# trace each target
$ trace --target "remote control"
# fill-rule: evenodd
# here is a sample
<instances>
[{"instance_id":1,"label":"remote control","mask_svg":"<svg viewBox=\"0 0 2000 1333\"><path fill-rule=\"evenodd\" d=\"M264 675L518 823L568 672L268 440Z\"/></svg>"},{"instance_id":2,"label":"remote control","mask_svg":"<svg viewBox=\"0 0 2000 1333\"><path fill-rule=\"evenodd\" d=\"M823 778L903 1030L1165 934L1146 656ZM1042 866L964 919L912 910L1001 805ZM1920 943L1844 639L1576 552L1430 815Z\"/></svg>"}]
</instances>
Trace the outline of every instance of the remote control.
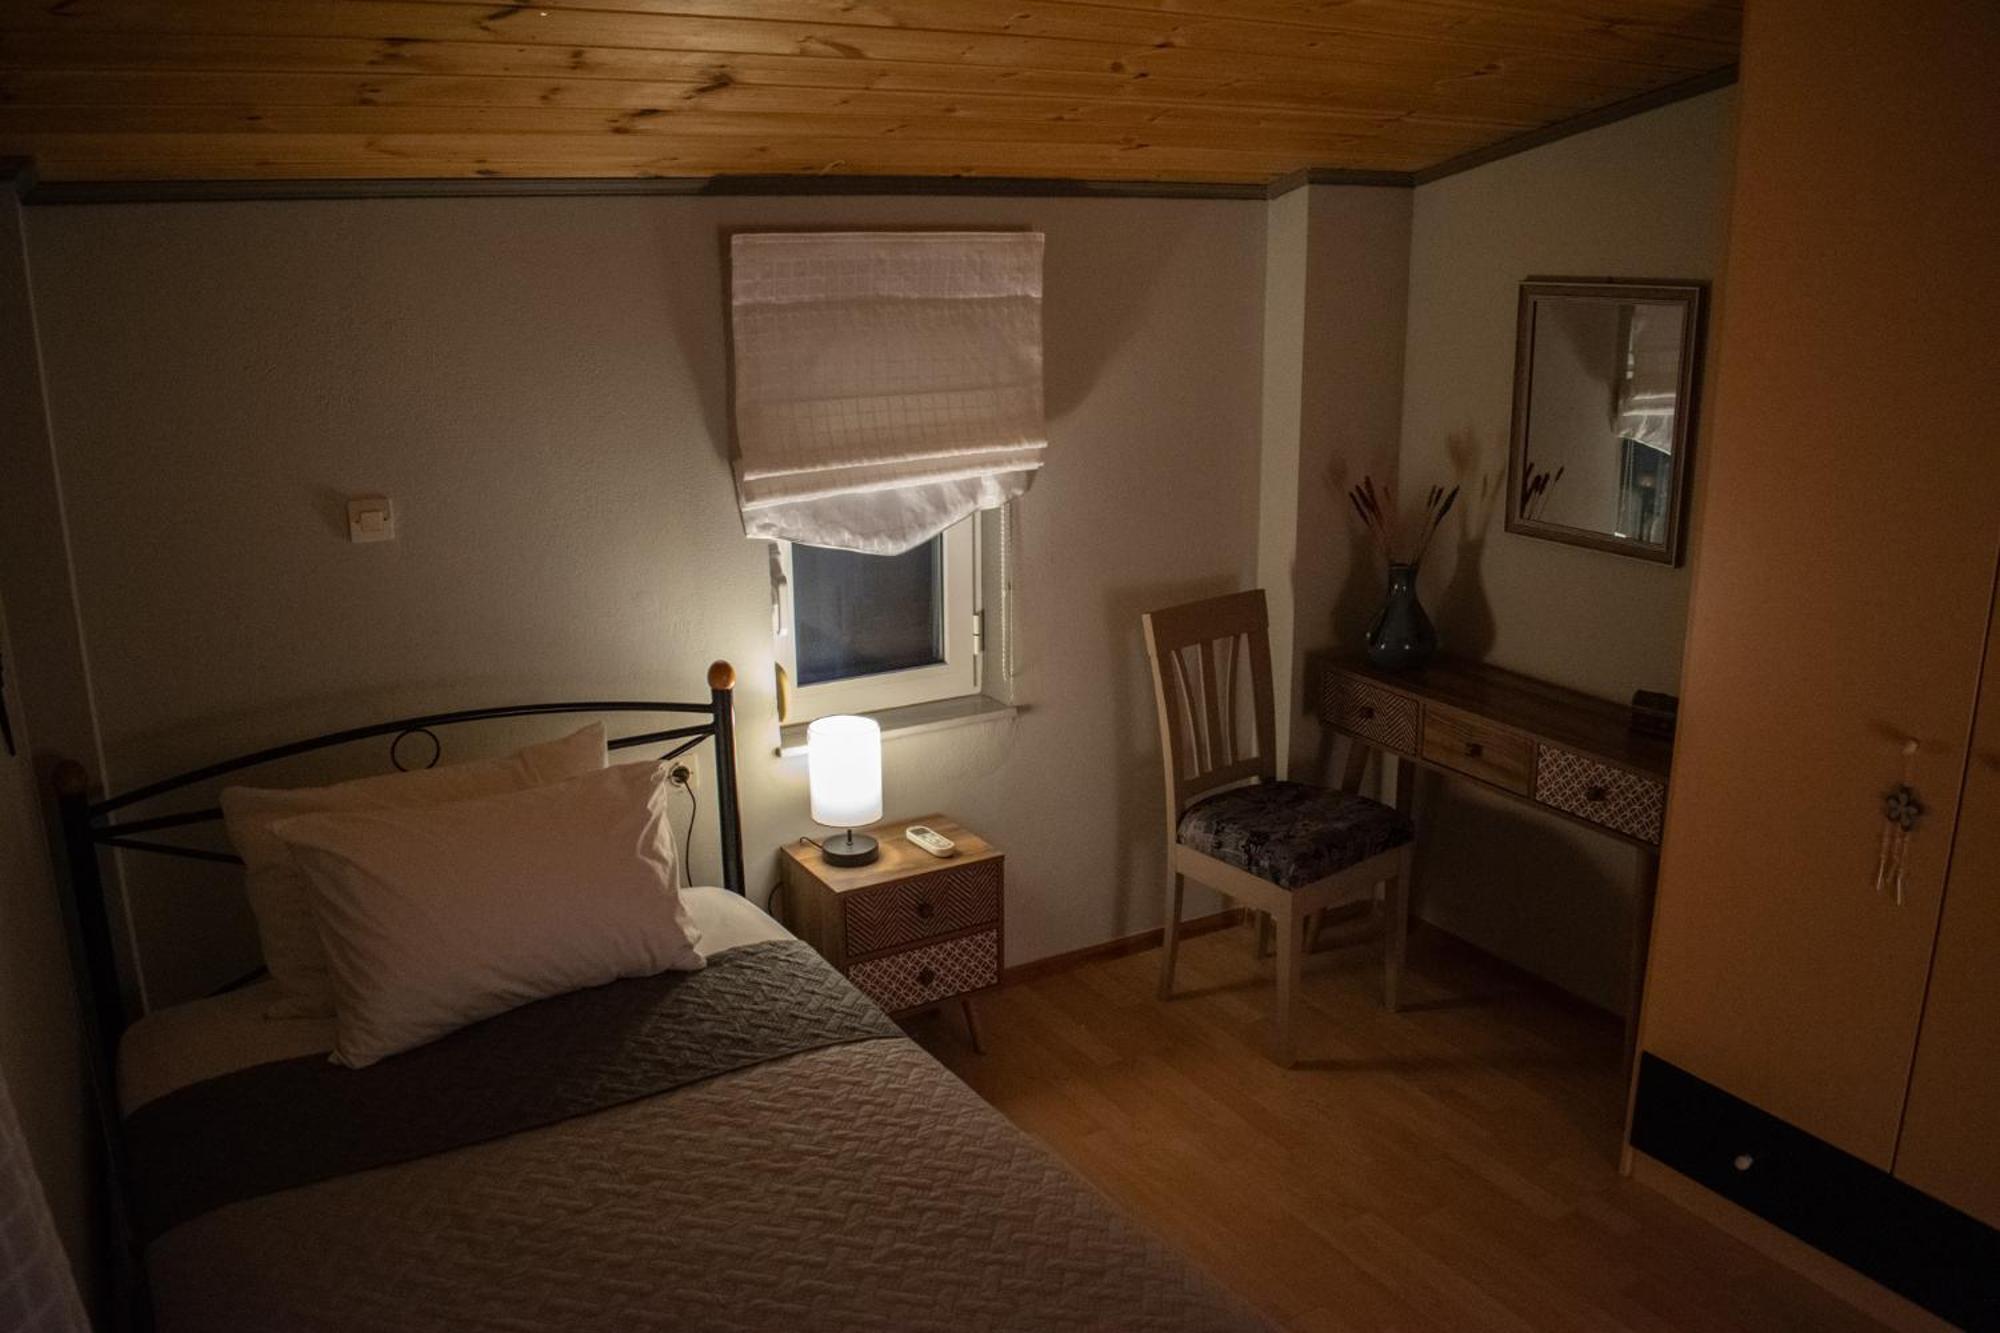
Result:
<instances>
[{"instance_id":1,"label":"remote control","mask_svg":"<svg viewBox=\"0 0 2000 1333\"><path fill-rule=\"evenodd\" d=\"M954 842L927 826L918 825L908 827L905 835L908 841L935 857L942 858L949 858L955 855L957 850Z\"/></svg>"}]
</instances>

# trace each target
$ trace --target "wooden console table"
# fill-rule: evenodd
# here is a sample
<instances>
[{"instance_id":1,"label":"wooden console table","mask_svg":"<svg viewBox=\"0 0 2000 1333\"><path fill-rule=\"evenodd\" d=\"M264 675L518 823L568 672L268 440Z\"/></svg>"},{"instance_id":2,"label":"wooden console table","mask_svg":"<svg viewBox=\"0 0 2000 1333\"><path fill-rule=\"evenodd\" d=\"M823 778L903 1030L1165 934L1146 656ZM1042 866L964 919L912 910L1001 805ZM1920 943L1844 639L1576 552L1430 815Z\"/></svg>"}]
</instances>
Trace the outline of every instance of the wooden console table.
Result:
<instances>
[{"instance_id":1,"label":"wooden console table","mask_svg":"<svg viewBox=\"0 0 2000 1333\"><path fill-rule=\"evenodd\" d=\"M1639 897L1631 947L1631 986L1626 1019L1627 1055L1632 1049L1645 970L1672 748L1671 742L1630 730L1628 708L1485 664L1442 658L1415 672L1387 672L1356 658L1316 657L1318 717L1325 725L1357 742L1347 756L1349 790L1357 782L1369 748L1398 758L1396 804L1407 811L1416 766L1470 780L1632 845L1640 850Z\"/></svg>"}]
</instances>

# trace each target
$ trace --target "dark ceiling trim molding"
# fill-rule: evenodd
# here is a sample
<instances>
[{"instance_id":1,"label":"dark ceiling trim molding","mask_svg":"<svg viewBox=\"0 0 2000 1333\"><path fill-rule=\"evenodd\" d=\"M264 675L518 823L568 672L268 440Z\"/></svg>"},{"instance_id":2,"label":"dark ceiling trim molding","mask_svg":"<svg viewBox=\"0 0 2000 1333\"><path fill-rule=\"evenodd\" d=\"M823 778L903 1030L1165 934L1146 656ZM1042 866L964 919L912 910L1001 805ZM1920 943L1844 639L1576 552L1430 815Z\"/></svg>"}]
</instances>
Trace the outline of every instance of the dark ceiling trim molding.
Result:
<instances>
[{"instance_id":1,"label":"dark ceiling trim molding","mask_svg":"<svg viewBox=\"0 0 2000 1333\"><path fill-rule=\"evenodd\" d=\"M1273 200L1308 185L1411 189L1733 84L1738 72L1734 64L1480 148L1413 172L1319 168L1291 172L1267 184L992 177L746 175L673 178L495 178L38 182L29 159L0 158L0 181L10 181L27 204L38 205L291 201L433 198L621 196L741 197L907 196L1235 200Z\"/></svg>"},{"instance_id":2,"label":"dark ceiling trim molding","mask_svg":"<svg viewBox=\"0 0 2000 1333\"><path fill-rule=\"evenodd\" d=\"M434 198L622 196L923 196L1194 199L1263 201L1269 193L1262 184L965 177L874 176L721 176L676 178L496 178L41 182L25 193L25 202L40 205L305 201Z\"/></svg>"},{"instance_id":3,"label":"dark ceiling trim molding","mask_svg":"<svg viewBox=\"0 0 2000 1333\"><path fill-rule=\"evenodd\" d=\"M1252 183L1152 181L1148 180L1104 181L1039 178L887 176L770 176L714 176L699 193L728 196L803 195L932 195L1214 199L1260 200L1266 197L1266 186Z\"/></svg>"},{"instance_id":4,"label":"dark ceiling trim molding","mask_svg":"<svg viewBox=\"0 0 2000 1333\"><path fill-rule=\"evenodd\" d=\"M1307 184L1322 186L1344 186L1368 188L1410 188L1415 182L1414 173L1376 170L1314 168L1305 173Z\"/></svg>"},{"instance_id":5,"label":"dark ceiling trim molding","mask_svg":"<svg viewBox=\"0 0 2000 1333\"><path fill-rule=\"evenodd\" d=\"M1735 64L1643 93L1485 147L1475 149L1411 173L1413 185L1421 186L1600 127L1733 85L1739 76Z\"/></svg>"}]
</instances>

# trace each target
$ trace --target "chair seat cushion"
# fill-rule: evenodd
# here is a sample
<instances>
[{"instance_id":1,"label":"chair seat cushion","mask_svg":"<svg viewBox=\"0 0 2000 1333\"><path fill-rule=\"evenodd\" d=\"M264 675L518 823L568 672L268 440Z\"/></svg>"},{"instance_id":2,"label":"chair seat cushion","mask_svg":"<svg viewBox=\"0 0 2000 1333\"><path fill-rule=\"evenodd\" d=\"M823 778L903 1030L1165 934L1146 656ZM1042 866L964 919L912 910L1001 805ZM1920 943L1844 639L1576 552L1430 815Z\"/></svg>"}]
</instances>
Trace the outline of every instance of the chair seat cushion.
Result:
<instances>
[{"instance_id":1,"label":"chair seat cushion","mask_svg":"<svg viewBox=\"0 0 2000 1333\"><path fill-rule=\"evenodd\" d=\"M1306 886L1414 839L1414 827L1407 815L1374 800L1325 788L1290 782L1270 782L1232 789L1197 802L1184 813L1178 829L1179 842L1287 890Z\"/></svg>"}]
</instances>

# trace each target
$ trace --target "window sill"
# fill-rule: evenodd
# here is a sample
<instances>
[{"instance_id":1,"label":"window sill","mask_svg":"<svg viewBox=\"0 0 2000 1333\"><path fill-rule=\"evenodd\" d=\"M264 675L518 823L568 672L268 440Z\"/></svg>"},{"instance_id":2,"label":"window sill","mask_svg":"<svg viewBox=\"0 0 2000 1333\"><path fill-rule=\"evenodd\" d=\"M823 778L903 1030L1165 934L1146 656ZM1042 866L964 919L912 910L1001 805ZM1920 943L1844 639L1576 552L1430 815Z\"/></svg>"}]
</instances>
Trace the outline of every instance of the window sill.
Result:
<instances>
[{"instance_id":1,"label":"window sill","mask_svg":"<svg viewBox=\"0 0 2000 1333\"><path fill-rule=\"evenodd\" d=\"M1013 719L1021 712L1020 708L983 695L972 695L863 713L878 722L884 739L948 730L972 724ZM778 753L782 756L803 756L806 752L808 722L781 725Z\"/></svg>"}]
</instances>

